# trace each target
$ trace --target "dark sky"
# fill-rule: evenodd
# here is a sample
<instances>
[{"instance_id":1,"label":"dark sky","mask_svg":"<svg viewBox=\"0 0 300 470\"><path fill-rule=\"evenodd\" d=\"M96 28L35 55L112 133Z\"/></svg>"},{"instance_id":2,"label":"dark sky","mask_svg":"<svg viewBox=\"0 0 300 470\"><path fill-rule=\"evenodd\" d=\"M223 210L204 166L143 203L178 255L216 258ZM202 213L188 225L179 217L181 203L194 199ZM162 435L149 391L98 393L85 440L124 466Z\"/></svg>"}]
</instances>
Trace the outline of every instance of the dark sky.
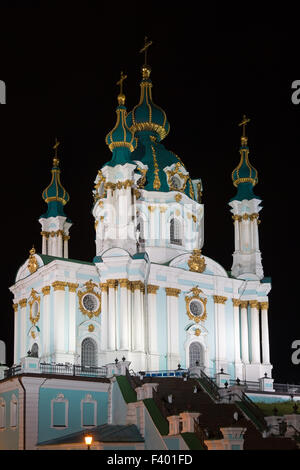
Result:
<instances>
[{"instance_id":1,"label":"dark sky","mask_svg":"<svg viewBox=\"0 0 300 470\"><path fill-rule=\"evenodd\" d=\"M47 208L40 195L49 182L55 135L61 143L59 150L63 183L71 198L65 210L73 222L69 247L69 256L81 260L91 260L95 254L93 218L91 214L93 185L97 172L112 155L104 141L106 133L114 126L117 89L115 84L122 69L128 76L124 86L128 111L136 104L139 98L140 67L144 59L138 54L146 35L154 42L148 57L152 68L153 100L166 111L171 127L170 133L163 143L166 147L179 155L193 178L201 177L204 185L203 201L205 205L205 239L203 253L219 262L227 270L231 269L233 246L233 226L228 201L235 193L230 174L239 162L240 129L237 125L245 112L251 119L248 129L251 162L258 171L259 182L253 191L263 199L259 231L265 276L272 277L269 315L271 354L276 382L300 382L300 367L291 363L291 343L300 337L300 326L298 300L298 192L299 182L296 162L299 154L298 140L300 108L291 103L291 83L299 77L285 55L293 37L286 35L285 22L273 9L255 10L241 2L232 11L213 6L195 10L195 2L122 2L104 6L103 2L62 2L68 9L46 1L41 8L38 2L19 2L11 0L0 7L1 23L1 48L0 79L7 83L7 106L1 106L0 125L2 238L2 280L1 284L2 314L0 338L7 342L7 363L11 366L13 359L13 321L12 296L7 288L13 284L17 270L27 257L33 243L39 252L41 244L39 217Z\"/></svg>"}]
</instances>

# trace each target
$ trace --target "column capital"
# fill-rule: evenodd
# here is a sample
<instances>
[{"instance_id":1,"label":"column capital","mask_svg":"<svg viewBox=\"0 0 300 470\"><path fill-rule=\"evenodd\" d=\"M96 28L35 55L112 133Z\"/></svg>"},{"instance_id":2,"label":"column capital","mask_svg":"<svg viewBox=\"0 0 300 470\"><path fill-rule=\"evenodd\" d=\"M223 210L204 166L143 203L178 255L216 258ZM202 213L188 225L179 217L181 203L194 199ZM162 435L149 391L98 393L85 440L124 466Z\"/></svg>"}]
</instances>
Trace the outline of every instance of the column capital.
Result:
<instances>
[{"instance_id":1,"label":"column capital","mask_svg":"<svg viewBox=\"0 0 300 470\"><path fill-rule=\"evenodd\" d=\"M269 303L267 302L259 302L259 306L261 310L268 310L269 306Z\"/></svg>"},{"instance_id":2,"label":"column capital","mask_svg":"<svg viewBox=\"0 0 300 470\"><path fill-rule=\"evenodd\" d=\"M13 303L13 307L15 313L16 311L17 313L18 307L19 304L17 303Z\"/></svg>"},{"instance_id":3,"label":"column capital","mask_svg":"<svg viewBox=\"0 0 300 470\"><path fill-rule=\"evenodd\" d=\"M52 283L52 285L54 289L54 291L56 291L60 290L64 291L66 286L67 286L67 282L61 281L56 281Z\"/></svg>"},{"instance_id":4,"label":"column capital","mask_svg":"<svg viewBox=\"0 0 300 470\"><path fill-rule=\"evenodd\" d=\"M48 286L44 286L41 290L44 296L49 295L50 293L50 288L52 287Z\"/></svg>"},{"instance_id":5,"label":"column capital","mask_svg":"<svg viewBox=\"0 0 300 470\"><path fill-rule=\"evenodd\" d=\"M256 300L249 300L249 304L251 308L257 308L258 310L259 306L259 302Z\"/></svg>"},{"instance_id":6,"label":"column capital","mask_svg":"<svg viewBox=\"0 0 300 470\"><path fill-rule=\"evenodd\" d=\"M123 279L118 279L118 281L120 285L121 288L128 288L129 282L130 281L126 278L121 278Z\"/></svg>"},{"instance_id":7,"label":"column capital","mask_svg":"<svg viewBox=\"0 0 300 470\"><path fill-rule=\"evenodd\" d=\"M225 304L226 300L227 302L227 297L223 296L215 295L213 295L214 301L216 303Z\"/></svg>"},{"instance_id":8,"label":"column capital","mask_svg":"<svg viewBox=\"0 0 300 470\"><path fill-rule=\"evenodd\" d=\"M150 294L156 294L158 289L159 289L159 286L148 284L147 287L147 292Z\"/></svg>"},{"instance_id":9,"label":"column capital","mask_svg":"<svg viewBox=\"0 0 300 470\"><path fill-rule=\"evenodd\" d=\"M140 281L131 281L131 285L132 291L133 291L137 289L141 291L145 290L144 289L144 284Z\"/></svg>"},{"instance_id":10,"label":"column capital","mask_svg":"<svg viewBox=\"0 0 300 470\"><path fill-rule=\"evenodd\" d=\"M241 303L241 300L239 299L232 298L233 306L235 307L239 307Z\"/></svg>"},{"instance_id":11,"label":"column capital","mask_svg":"<svg viewBox=\"0 0 300 470\"><path fill-rule=\"evenodd\" d=\"M77 287L78 289L79 284L77 283L69 283L68 281L67 285L69 288L69 292L76 292Z\"/></svg>"},{"instance_id":12,"label":"column capital","mask_svg":"<svg viewBox=\"0 0 300 470\"><path fill-rule=\"evenodd\" d=\"M107 282L108 288L114 288L116 289L118 285L118 280L116 279L108 279Z\"/></svg>"},{"instance_id":13,"label":"column capital","mask_svg":"<svg viewBox=\"0 0 300 470\"><path fill-rule=\"evenodd\" d=\"M241 217L242 216L236 215L232 215L232 218L234 222L239 221Z\"/></svg>"},{"instance_id":14,"label":"column capital","mask_svg":"<svg viewBox=\"0 0 300 470\"><path fill-rule=\"evenodd\" d=\"M247 308L248 306L248 300L245 300L241 301L240 306L241 304L241 308Z\"/></svg>"},{"instance_id":15,"label":"column capital","mask_svg":"<svg viewBox=\"0 0 300 470\"><path fill-rule=\"evenodd\" d=\"M107 282L103 282L105 283L101 283L99 284L100 286L101 291L107 292L108 290L108 286Z\"/></svg>"},{"instance_id":16,"label":"column capital","mask_svg":"<svg viewBox=\"0 0 300 470\"><path fill-rule=\"evenodd\" d=\"M25 298L24 298L20 300L19 303L20 307L22 308L26 307L27 303L27 299Z\"/></svg>"},{"instance_id":17,"label":"column capital","mask_svg":"<svg viewBox=\"0 0 300 470\"><path fill-rule=\"evenodd\" d=\"M173 296L178 297L181 291L180 289L172 288L170 288L166 287L165 289L167 297L168 296Z\"/></svg>"}]
</instances>

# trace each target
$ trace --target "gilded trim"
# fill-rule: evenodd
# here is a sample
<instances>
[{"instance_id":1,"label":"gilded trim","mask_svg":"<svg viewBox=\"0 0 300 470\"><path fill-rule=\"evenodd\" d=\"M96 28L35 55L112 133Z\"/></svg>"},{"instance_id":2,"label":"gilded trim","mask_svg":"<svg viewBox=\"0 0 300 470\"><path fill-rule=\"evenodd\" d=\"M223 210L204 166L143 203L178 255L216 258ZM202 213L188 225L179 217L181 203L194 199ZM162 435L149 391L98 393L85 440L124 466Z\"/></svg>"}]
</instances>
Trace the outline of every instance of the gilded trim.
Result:
<instances>
[{"instance_id":1,"label":"gilded trim","mask_svg":"<svg viewBox=\"0 0 300 470\"><path fill-rule=\"evenodd\" d=\"M215 303L224 304L225 304L226 300L227 302L227 297L223 296L215 295L213 295L214 301Z\"/></svg>"},{"instance_id":2,"label":"gilded trim","mask_svg":"<svg viewBox=\"0 0 300 470\"><path fill-rule=\"evenodd\" d=\"M95 288L97 288L97 284L94 283L90 280L83 285L85 286L85 290L79 290L77 294L78 295L80 312L81 311L84 315L87 315L90 319L94 316L99 316L99 315L101 311L101 294L95 291ZM86 294L91 294L95 296L97 298L98 302L98 306L96 310L92 311L88 310L84 307L83 300L83 299Z\"/></svg>"},{"instance_id":3,"label":"gilded trim","mask_svg":"<svg viewBox=\"0 0 300 470\"><path fill-rule=\"evenodd\" d=\"M51 287L49 286L44 286L41 290L44 296L49 295L50 293L50 291Z\"/></svg>"},{"instance_id":4,"label":"gilded trim","mask_svg":"<svg viewBox=\"0 0 300 470\"><path fill-rule=\"evenodd\" d=\"M181 292L181 289L171 288L166 287L165 289L167 297L168 296L173 296L178 297Z\"/></svg>"},{"instance_id":5,"label":"gilded trim","mask_svg":"<svg viewBox=\"0 0 300 470\"><path fill-rule=\"evenodd\" d=\"M67 284L67 282L60 281L56 281L52 283L52 285L54 289L54 291L58 291L60 290L64 291Z\"/></svg>"}]
</instances>

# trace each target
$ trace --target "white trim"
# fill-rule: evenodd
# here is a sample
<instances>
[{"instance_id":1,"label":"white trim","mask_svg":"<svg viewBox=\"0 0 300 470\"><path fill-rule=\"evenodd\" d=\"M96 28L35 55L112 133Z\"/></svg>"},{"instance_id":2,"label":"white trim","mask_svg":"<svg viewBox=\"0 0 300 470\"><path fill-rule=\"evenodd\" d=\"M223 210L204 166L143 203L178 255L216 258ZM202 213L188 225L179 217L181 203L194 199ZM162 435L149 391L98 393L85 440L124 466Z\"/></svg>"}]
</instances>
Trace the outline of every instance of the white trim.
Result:
<instances>
[{"instance_id":1,"label":"white trim","mask_svg":"<svg viewBox=\"0 0 300 470\"><path fill-rule=\"evenodd\" d=\"M64 429L68 427L68 417L69 405L69 401L66 399L65 399L63 394L62 393L58 393L57 397L51 400L51 428L60 429ZM64 403L65 405L65 425L55 425L54 422L54 418L53 414L54 410L54 404L56 403Z\"/></svg>"},{"instance_id":2,"label":"white trim","mask_svg":"<svg viewBox=\"0 0 300 470\"><path fill-rule=\"evenodd\" d=\"M92 395L88 393L85 396L81 401L80 405L81 407L81 427L85 429L91 428L97 425L97 401L92 399ZM84 425L84 415L83 413L84 409L84 405L85 403L92 404L94 405L94 409L93 424L89 425Z\"/></svg>"}]
</instances>

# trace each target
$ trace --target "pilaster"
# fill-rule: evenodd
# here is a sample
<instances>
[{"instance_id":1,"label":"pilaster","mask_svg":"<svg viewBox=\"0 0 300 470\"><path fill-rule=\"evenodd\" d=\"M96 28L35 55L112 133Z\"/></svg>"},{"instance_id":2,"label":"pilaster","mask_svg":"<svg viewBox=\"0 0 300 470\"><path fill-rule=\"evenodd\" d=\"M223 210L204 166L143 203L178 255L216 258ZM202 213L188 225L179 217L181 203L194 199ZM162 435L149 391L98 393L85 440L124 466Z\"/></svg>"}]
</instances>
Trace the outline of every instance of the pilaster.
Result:
<instances>
[{"instance_id":1,"label":"pilaster","mask_svg":"<svg viewBox=\"0 0 300 470\"><path fill-rule=\"evenodd\" d=\"M167 359L168 369L175 369L180 361L179 346L179 321L178 302L178 298L181 291L180 289L172 288L165 288L166 293L167 297L167 324L168 340Z\"/></svg>"}]
</instances>

